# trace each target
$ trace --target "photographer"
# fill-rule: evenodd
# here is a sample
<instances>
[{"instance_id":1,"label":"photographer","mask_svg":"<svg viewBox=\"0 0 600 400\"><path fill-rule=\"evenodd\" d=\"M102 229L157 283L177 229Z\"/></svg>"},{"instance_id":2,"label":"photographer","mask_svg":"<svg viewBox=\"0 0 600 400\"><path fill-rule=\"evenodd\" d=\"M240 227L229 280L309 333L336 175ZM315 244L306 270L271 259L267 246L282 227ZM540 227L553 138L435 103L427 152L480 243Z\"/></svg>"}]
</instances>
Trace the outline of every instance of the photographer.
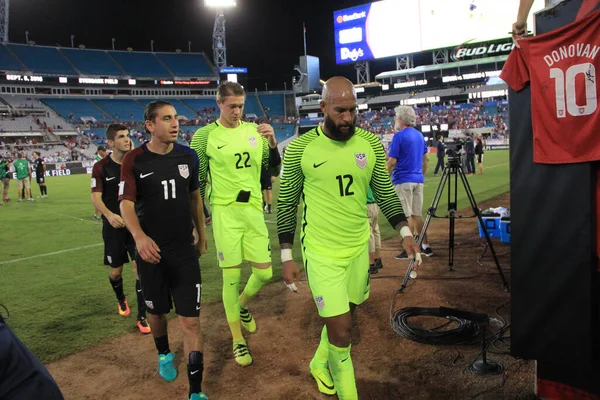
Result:
<instances>
[{"instance_id":1,"label":"photographer","mask_svg":"<svg viewBox=\"0 0 600 400\"><path fill-rule=\"evenodd\" d=\"M437 163L434 172L434 176L436 176L437 175L440 168L440 166L443 173L444 169L444 165L445 151L446 146L444 144L444 139L442 135L438 135L438 140L436 145L437 153Z\"/></svg>"},{"instance_id":2,"label":"photographer","mask_svg":"<svg viewBox=\"0 0 600 400\"><path fill-rule=\"evenodd\" d=\"M475 165L474 160L475 154L475 150L472 133L467 133L466 136L467 136L464 148L466 155L466 170L468 175L471 175L475 173Z\"/></svg>"}]
</instances>

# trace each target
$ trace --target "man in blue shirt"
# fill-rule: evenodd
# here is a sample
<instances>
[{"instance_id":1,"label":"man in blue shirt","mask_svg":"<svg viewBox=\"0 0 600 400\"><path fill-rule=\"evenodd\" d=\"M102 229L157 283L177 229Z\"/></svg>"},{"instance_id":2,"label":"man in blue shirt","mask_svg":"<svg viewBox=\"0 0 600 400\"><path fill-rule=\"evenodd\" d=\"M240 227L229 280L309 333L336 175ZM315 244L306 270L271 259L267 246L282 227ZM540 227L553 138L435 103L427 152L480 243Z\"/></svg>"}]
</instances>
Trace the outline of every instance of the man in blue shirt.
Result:
<instances>
[{"instance_id":1,"label":"man in blue shirt","mask_svg":"<svg viewBox=\"0 0 600 400\"><path fill-rule=\"evenodd\" d=\"M409 223L409 228L416 234L420 233L424 224L422 215L424 178L429 160L427 147L422 133L415 129L416 115L412 107L400 106L395 109L395 126L396 132L389 147L387 169L392 175L392 182L401 202ZM432 256L433 252L425 235L422 245L424 256ZM404 251L394 257L398 259L408 259L408 254Z\"/></svg>"}]
</instances>

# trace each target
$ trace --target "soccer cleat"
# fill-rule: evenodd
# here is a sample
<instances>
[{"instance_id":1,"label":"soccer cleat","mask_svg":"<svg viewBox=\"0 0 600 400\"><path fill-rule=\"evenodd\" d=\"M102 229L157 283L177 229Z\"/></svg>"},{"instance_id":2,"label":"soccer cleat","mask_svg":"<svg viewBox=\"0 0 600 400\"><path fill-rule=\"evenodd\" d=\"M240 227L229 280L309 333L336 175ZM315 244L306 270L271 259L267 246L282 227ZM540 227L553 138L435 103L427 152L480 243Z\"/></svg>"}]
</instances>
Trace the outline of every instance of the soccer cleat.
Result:
<instances>
[{"instance_id":1,"label":"soccer cleat","mask_svg":"<svg viewBox=\"0 0 600 400\"><path fill-rule=\"evenodd\" d=\"M94 221L95 220L99 220L100 219L95 213L93 216Z\"/></svg>"},{"instance_id":2,"label":"soccer cleat","mask_svg":"<svg viewBox=\"0 0 600 400\"><path fill-rule=\"evenodd\" d=\"M421 254L426 255L424 256L430 257L434 255L434 254L431 247L427 247L427 248L422 250Z\"/></svg>"},{"instance_id":3,"label":"soccer cleat","mask_svg":"<svg viewBox=\"0 0 600 400\"><path fill-rule=\"evenodd\" d=\"M137 321L137 326L140 332L144 334L148 334L151 333L151 329L149 324L146 318L144 317L139 317Z\"/></svg>"},{"instance_id":4,"label":"soccer cleat","mask_svg":"<svg viewBox=\"0 0 600 400\"><path fill-rule=\"evenodd\" d=\"M369 274L376 274L378 273L378 269L375 264L371 264L369 268Z\"/></svg>"},{"instance_id":5,"label":"soccer cleat","mask_svg":"<svg viewBox=\"0 0 600 400\"><path fill-rule=\"evenodd\" d=\"M200 392L201 393L194 393L190 395L189 400L208 400L208 398L204 393Z\"/></svg>"},{"instance_id":6,"label":"soccer cleat","mask_svg":"<svg viewBox=\"0 0 600 400\"><path fill-rule=\"evenodd\" d=\"M381 259L377 259L376 261L375 259L375 266L378 270L379 269L383 268L383 264Z\"/></svg>"},{"instance_id":7,"label":"soccer cleat","mask_svg":"<svg viewBox=\"0 0 600 400\"><path fill-rule=\"evenodd\" d=\"M126 299L125 299L121 301L119 299L118 304L118 311L119 315L124 317L129 316L130 312L130 308L129 307Z\"/></svg>"},{"instance_id":8,"label":"soccer cleat","mask_svg":"<svg viewBox=\"0 0 600 400\"><path fill-rule=\"evenodd\" d=\"M408 256L406 251L403 251L403 252L395 256L394 258L400 260L408 260L409 257Z\"/></svg>"},{"instance_id":9,"label":"soccer cleat","mask_svg":"<svg viewBox=\"0 0 600 400\"><path fill-rule=\"evenodd\" d=\"M167 355L161 354L159 355L158 364L160 376L166 381L170 382L176 379L177 375L177 371L173 364L174 356L170 351Z\"/></svg>"},{"instance_id":10,"label":"soccer cleat","mask_svg":"<svg viewBox=\"0 0 600 400\"><path fill-rule=\"evenodd\" d=\"M253 363L253 359L251 355L248 347L246 343L237 343L233 342L233 351L236 362L240 365L245 367L249 366Z\"/></svg>"},{"instance_id":11,"label":"soccer cleat","mask_svg":"<svg viewBox=\"0 0 600 400\"><path fill-rule=\"evenodd\" d=\"M240 316L241 322L243 326L247 331L251 333L255 332L257 328L255 320L249 310L244 308L240 307Z\"/></svg>"},{"instance_id":12,"label":"soccer cleat","mask_svg":"<svg viewBox=\"0 0 600 400\"><path fill-rule=\"evenodd\" d=\"M336 394L336 391L333 380L328 369L326 368L317 366L311 362L309 366L309 371L311 375L316 381L318 386L318 390L323 394L331 396Z\"/></svg>"}]
</instances>

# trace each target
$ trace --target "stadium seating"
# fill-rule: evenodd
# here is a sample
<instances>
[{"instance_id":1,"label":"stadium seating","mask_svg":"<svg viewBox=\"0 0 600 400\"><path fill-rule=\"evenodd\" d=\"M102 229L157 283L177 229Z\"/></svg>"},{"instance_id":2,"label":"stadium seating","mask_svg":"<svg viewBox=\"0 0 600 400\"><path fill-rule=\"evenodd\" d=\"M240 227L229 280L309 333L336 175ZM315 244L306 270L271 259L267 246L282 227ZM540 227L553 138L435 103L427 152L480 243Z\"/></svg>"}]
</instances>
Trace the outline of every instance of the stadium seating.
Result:
<instances>
[{"instance_id":1,"label":"stadium seating","mask_svg":"<svg viewBox=\"0 0 600 400\"><path fill-rule=\"evenodd\" d=\"M115 121L144 121L144 106L133 99L94 99L90 101L98 106L107 113L113 117Z\"/></svg>"},{"instance_id":2,"label":"stadium seating","mask_svg":"<svg viewBox=\"0 0 600 400\"><path fill-rule=\"evenodd\" d=\"M259 103L258 98L255 94L251 93L248 93L246 97L244 112L246 115L250 114L254 114L260 118L264 118L264 114Z\"/></svg>"},{"instance_id":3,"label":"stadium seating","mask_svg":"<svg viewBox=\"0 0 600 400\"><path fill-rule=\"evenodd\" d=\"M125 73L133 77L144 77L167 78L172 78L172 74L160 63L153 53L145 52L110 51L107 53L121 66Z\"/></svg>"},{"instance_id":4,"label":"stadium seating","mask_svg":"<svg viewBox=\"0 0 600 400\"><path fill-rule=\"evenodd\" d=\"M110 75L117 76L125 74L110 57L103 50L71 49L63 48L61 51L81 73L87 74Z\"/></svg>"},{"instance_id":5,"label":"stadium seating","mask_svg":"<svg viewBox=\"0 0 600 400\"><path fill-rule=\"evenodd\" d=\"M19 71L23 69L23 66L3 43L0 47L0 69L8 71Z\"/></svg>"},{"instance_id":6,"label":"stadium seating","mask_svg":"<svg viewBox=\"0 0 600 400\"><path fill-rule=\"evenodd\" d=\"M291 124L284 124L274 123L272 125L274 129L276 139L277 139L278 143L280 143L286 140L291 137L295 134L295 125Z\"/></svg>"},{"instance_id":7,"label":"stadium seating","mask_svg":"<svg viewBox=\"0 0 600 400\"><path fill-rule=\"evenodd\" d=\"M215 116L219 116L219 110L217 105L216 100L211 98L212 99L182 99L181 102L188 106L193 110L197 112L198 111L202 112L205 108L208 109L215 109L208 115Z\"/></svg>"},{"instance_id":8,"label":"stadium seating","mask_svg":"<svg viewBox=\"0 0 600 400\"><path fill-rule=\"evenodd\" d=\"M42 102L54 110L68 122L77 122L82 117L92 117L99 121L109 122L114 121L112 117L98 108L98 107L86 99L68 99L46 98L41 98ZM68 117L72 115L73 119Z\"/></svg>"},{"instance_id":9,"label":"stadium seating","mask_svg":"<svg viewBox=\"0 0 600 400\"><path fill-rule=\"evenodd\" d=\"M19 117L12 119L6 119L0 120L0 126L4 132L19 132L38 131L42 130L39 127L31 117Z\"/></svg>"},{"instance_id":10,"label":"stadium seating","mask_svg":"<svg viewBox=\"0 0 600 400\"><path fill-rule=\"evenodd\" d=\"M199 53L156 53L156 57L176 76L183 77L203 77L214 76L215 74L209 62L203 54Z\"/></svg>"},{"instance_id":11,"label":"stadium seating","mask_svg":"<svg viewBox=\"0 0 600 400\"><path fill-rule=\"evenodd\" d=\"M12 107L16 109L22 108L31 109L42 109L46 110L43 104L37 99L32 98L28 96L22 95L2 94L2 100L3 100Z\"/></svg>"},{"instance_id":12,"label":"stadium seating","mask_svg":"<svg viewBox=\"0 0 600 400\"><path fill-rule=\"evenodd\" d=\"M265 112L269 117L280 117L285 116L284 98L284 94L259 94L259 98Z\"/></svg>"},{"instance_id":13,"label":"stadium seating","mask_svg":"<svg viewBox=\"0 0 600 400\"><path fill-rule=\"evenodd\" d=\"M8 44L7 46L29 70L35 73L66 74L64 75L76 75L77 72L62 55L57 48L51 47L34 46L15 44Z\"/></svg>"}]
</instances>

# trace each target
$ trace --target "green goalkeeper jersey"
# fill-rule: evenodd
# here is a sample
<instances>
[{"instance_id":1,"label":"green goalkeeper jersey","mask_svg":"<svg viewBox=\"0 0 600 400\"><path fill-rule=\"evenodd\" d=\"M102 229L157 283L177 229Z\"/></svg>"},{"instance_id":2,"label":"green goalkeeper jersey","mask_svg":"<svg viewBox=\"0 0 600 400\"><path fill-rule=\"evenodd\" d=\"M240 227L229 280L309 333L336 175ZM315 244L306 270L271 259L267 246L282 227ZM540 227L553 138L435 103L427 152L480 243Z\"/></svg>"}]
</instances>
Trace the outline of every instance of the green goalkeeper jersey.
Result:
<instances>
[{"instance_id":1,"label":"green goalkeeper jersey","mask_svg":"<svg viewBox=\"0 0 600 400\"><path fill-rule=\"evenodd\" d=\"M357 128L352 138L345 142L330 140L323 132L320 126L294 140L286 149L284 159L277 213L278 230L280 243L292 243L297 222L297 209L301 195L304 203L301 239L304 249L336 259L345 260L354 258L362 251L369 238L370 233L366 210L368 190L370 186L384 215L395 228L398 223L406 220L399 200L392 186L390 177L386 170L385 152L378 138L370 132Z\"/></svg>"},{"instance_id":2,"label":"green goalkeeper jersey","mask_svg":"<svg viewBox=\"0 0 600 400\"><path fill-rule=\"evenodd\" d=\"M220 205L228 205L236 201L240 191L250 192L249 204L262 209L262 195L260 182L261 168L269 168L269 141L258 133L256 124L240 121L240 125L236 128L226 128L217 121L198 130L193 136L190 147L196 151L200 162L199 171L199 182L202 198L206 200L206 188L207 180L210 180L210 189L208 195L211 204Z\"/></svg>"}]
</instances>

